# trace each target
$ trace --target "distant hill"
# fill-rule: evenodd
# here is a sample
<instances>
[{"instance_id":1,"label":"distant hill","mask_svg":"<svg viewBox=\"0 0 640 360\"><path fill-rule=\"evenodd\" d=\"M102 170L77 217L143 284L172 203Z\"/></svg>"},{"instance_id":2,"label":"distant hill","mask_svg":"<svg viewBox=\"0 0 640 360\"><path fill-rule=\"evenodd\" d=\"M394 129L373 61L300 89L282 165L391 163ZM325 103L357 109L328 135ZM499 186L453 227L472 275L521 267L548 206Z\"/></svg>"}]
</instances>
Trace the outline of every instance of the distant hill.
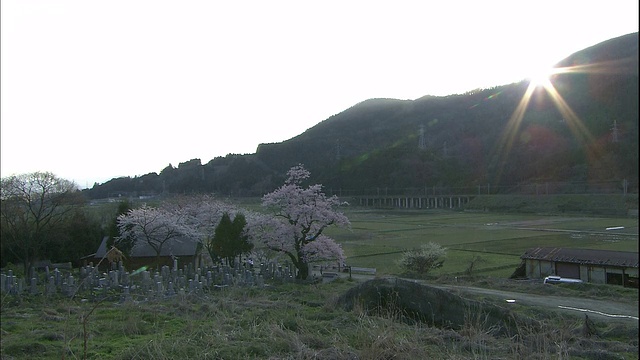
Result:
<instances>
[{"instance_id":1,"label":"distant hill","mask_svg":"<svg viewBox=\"0 0 640 360\"><path fill-rule=\"evenodd\" d=\"M439 188L449 192L461 192L490 184L495 191L502 193L517 192L524 183L565 183L580 184L586 189L602 186L619 186L624 178L630 183L630 191L637 192L638 179L638 32L603 42L573 54L559 62L556 67L569 67L576 71L553 75L552 82L560 98L540 89L535 91L519 122L512 117L528 88L527 81L445 97L427 96L415 100L377 99L366 100L323 121L299 135L284 142L259 145L255 154L220 156L203 165L197 158L144 176L117 178L83 191L91 198L102 198L122 194L148 195L162 193L190 193L211 192L231 196L260 196L281 185L285 172L292 166L302 162L311 172L313 182L322 183L328 191L351 194L385 190Z\"/></svg>"}]
</instances>

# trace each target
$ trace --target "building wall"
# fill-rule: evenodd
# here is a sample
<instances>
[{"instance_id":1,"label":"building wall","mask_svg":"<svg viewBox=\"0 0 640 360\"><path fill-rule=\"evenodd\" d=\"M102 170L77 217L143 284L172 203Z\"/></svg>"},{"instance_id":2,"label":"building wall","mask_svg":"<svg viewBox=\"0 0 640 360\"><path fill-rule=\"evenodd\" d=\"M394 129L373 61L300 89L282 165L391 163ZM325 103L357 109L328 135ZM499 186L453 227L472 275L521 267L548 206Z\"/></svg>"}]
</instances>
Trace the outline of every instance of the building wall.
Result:
<instances>
[{"instance_id":1,"label":"building wall","mask_svg":"<svg viewBox=\"0 0 640 360\"><path fill-rule=\"evenodd\" d=\"M540 278L541 276L540 274L539 263L538 261L529 259L525 260L526 273L526 277L531 278Z\"/></svg>"},{"instance_id":2,"label":"building wall","mask_svg":"<svg viewBox=\"0 0 640 360\"><path fill-rule=\"evenodd\" d=\"M605 284L606 282L606 272L605 268L593 266L588 266L584 265L580 267L582 268L586 268L587 270L587 275L583 280L583 281L587 281L593 283L601 284Z\"/></svg>"},{"instance_id":3,"label":"building wall","mask_svg":"<svg viewBox=\"0 0 640 360\"><path fill-rule=\"evenodd\" d=\"M555 262L555 274L564 278L574 278L572 279L580 278L580 264L561 262Z\"/></svg>"},{"instance_id":4,"label":"building wall","mask_svg":"<svg viewBox=\"0 0 640 360\"><path fill-rule=\"evenodd\" d=\"M537 260L527 259L526 262L526 273L527 277L532 278L543 278L550 275L555 275L555 270L553 262Z\"/></svg>"},{"instance_id":5,"label":"building wall","mask_svg":"<svg viewBox=\"0 0 640 360\"><path fill-rule=\"evenodd\" d=\"M590 276L589 274L590 268L589 266L581 265L580 268L580 274L579 279L590 282Z\"/></svg>"},{"instance_id":6,"label":"building wall","mask_svg":"<svg viewBox=\"0 0 640 360\"><path fill-rule=\"evenodd\" d=\"M626 286L630 286L637 287L639 273L638 268L604 267L589 265L579 265L579 273L571 277L579 277L581 281L599 284L616 284L621 285L623 281ZM548 261L527 259L525 260L526 268L526 277L534 279L539 278L543 278L550 275L558 275L555 270L560 267L561 268L568 264L562 263L557 263Z\"/></svg>"}]
</instances>

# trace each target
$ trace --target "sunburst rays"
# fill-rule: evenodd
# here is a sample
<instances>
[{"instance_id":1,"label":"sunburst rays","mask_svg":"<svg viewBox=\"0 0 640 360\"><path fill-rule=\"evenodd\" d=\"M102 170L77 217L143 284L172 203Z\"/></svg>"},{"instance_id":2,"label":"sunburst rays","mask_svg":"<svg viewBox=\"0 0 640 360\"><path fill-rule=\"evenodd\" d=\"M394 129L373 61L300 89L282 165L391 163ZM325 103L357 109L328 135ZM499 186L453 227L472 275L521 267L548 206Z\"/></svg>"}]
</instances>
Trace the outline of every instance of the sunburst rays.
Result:
<instances>
[{"instance_id":1,"label":"sunburst rays","mask_svg":"<svg viewBox=\"0 0 640 360\"><path fill-rule=\"evenodd\" d=\"M504 167L518 135L525 115L535 91L545 91L561 115L563 120L580 146L590 153L590 145L594 143L595 139L583 122L558 91L552 81L559 74L583 73L604 75L627 74L637 74L637 63L632 59L627 58L622 60L606 61L583 65L579 64L565 67L552 68L547 77L543 78L533 78L509 119L496 146L495 152L498 163L498 170L496 174L496 181L501 179Z\"/></svg>"}]
</instances>

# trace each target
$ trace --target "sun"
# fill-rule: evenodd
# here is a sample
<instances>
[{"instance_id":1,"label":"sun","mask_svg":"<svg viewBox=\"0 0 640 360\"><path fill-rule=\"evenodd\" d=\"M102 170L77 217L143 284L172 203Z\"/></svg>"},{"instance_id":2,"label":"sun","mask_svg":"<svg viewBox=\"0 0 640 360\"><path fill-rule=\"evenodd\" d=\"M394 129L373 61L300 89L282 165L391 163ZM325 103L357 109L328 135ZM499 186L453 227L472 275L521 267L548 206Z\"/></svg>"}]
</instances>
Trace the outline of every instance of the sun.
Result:
<instances>
[{"instance_id":1,"label":"sun","mask_svg":"<svg viewBox=\"0 0 640 360\"><path fill-rule=\"evenodd\" d=\"M543 91L547 94L558 110L572 133L581 144L587 144L592 141L592 136L587 129L578 116L564 99L555 87L552 82L554 75L575 72L592 72L594 71L573 66L571 67L543 67L531 72L528 78L529 84L526 90L508 121L499 141L496 150L500 158L500 163L504 163L513 146L522 123L526 111L533 96L538 90ZM502 167L498 172L498 177L501 177Z\"/></svg>"},{"instance_id":2,"label":"sun","mask_svg":"<svg viewBox=\"0 0 640 360\"><path fill-rule=\"evenodd\" d=\"M552 67L539 67L531 71L530 75L527 79L529 82L529 88L535 89L541 87L549 87L550 83L551 76L557 73L557 69Z\"/></svg>"}]
</instances>

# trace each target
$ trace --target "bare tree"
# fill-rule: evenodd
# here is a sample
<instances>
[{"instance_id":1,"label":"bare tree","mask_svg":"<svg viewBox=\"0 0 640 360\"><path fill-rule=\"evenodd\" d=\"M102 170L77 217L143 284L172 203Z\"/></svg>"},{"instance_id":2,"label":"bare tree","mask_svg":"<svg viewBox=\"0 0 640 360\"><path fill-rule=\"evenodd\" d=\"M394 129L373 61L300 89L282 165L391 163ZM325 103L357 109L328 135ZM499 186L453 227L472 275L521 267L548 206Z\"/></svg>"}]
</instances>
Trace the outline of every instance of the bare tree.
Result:
<instances>
[{"instance_id":1,"label":"bare tree","mask_svg":"<svg viewBox=\"0 0 640 360\"><path fill-rule=\"evenodd\" d=\"M473 275L474 271L477 270L477 266L481 263L483 263L487 261L479 255L475 255L469 260L469 264L465 270L465 274L469 276Z\"/></svg>"},{"instance_id":2,"label":"bare tree","mask_svg":"<svg viewBox=\"0 0 640 360\"><path fill-rule=\"evenodd\" d=\"M1 234L2 249L9 252L16 258L22 261L26 272L37 260L46 255L47 247L54 242L53 235L54 231L66 218L76 205L82 204L83 200L76 184L71 181L60 178L49 172L35 172L28 174L10 176L0 180L1 224L2 229Z\"/></svg>"}]
</instances>

